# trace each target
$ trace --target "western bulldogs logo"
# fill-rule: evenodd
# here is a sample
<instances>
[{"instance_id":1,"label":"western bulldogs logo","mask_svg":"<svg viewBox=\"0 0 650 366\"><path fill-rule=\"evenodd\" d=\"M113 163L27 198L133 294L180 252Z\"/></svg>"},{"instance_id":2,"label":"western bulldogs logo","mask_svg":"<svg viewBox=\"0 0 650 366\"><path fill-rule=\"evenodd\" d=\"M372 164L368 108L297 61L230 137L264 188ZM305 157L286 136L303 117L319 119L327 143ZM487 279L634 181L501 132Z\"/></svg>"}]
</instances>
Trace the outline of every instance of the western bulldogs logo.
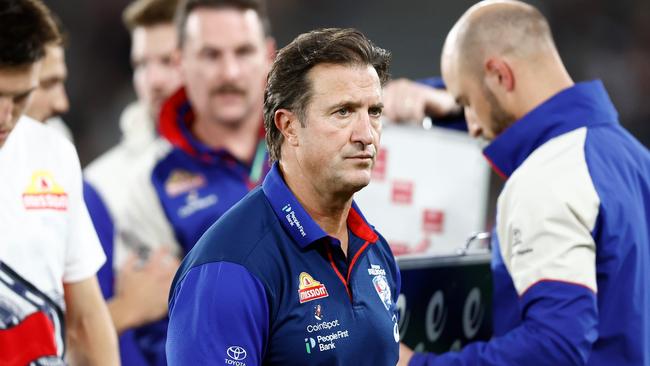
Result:
<instances>
[{"instance_id":1,"label":"western bulldogs logo","mask_svg":"<svg viewBox=\"0 0 650 366\"><path fill-rule=\"evenodd\" d=\"M374 276L372 281L375 289L382 302L387 310L389 310L392 304L391 293L390 287L387 280L384 275Z\"/></svg>"}]
</instances>

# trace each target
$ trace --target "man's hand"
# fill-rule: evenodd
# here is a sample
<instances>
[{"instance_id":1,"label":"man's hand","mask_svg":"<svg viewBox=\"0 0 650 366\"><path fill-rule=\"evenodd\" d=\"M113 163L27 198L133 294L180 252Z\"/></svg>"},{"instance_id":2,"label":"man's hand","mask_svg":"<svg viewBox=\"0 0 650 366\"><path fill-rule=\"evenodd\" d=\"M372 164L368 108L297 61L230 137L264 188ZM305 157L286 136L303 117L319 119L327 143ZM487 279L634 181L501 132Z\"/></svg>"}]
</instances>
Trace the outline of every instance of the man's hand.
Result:
<instances>
[{"instance_id":1,"label":"man's hand","mask_svg":"<svg viewBox=\"0 0 650 366\"><path fill-rule=\"evenodd\" d=\"M398 366L408 366L408 364L414 353L409 347L404 344L400 342L399 348L399 359L397 365Z\"/></svg>"},{"instance_id":2,"label":"man's hand","mask_svg":"<svg viewBox=\"0 0 650 366\"><path fill-rule=\"evenodd\" d=\"M460 108L456 103L453 97L447 91L433 88L407 79L399 79L388 82L383 91L384 113L385 117L390 120L397 123L408 122L421 123L425 116L439 117L443 117L460 112Z\"/></svg>"},{"instance_id":3,"label":"man's hand","mask_svg":"<svg viewBox=\"0 0 650 366\"><path fill-rule=\"evenodd\" d=\"M170 254L168 249L162 247L154 252L146 263L141 264L139 259L135 254L131 254L120 270L116 280L115 289L115 295L109 303L109 309L118 334L125 330L158 320L167 315L169 290L174 276L179 266L179 260Z\"/></svg>"}]
</instances>

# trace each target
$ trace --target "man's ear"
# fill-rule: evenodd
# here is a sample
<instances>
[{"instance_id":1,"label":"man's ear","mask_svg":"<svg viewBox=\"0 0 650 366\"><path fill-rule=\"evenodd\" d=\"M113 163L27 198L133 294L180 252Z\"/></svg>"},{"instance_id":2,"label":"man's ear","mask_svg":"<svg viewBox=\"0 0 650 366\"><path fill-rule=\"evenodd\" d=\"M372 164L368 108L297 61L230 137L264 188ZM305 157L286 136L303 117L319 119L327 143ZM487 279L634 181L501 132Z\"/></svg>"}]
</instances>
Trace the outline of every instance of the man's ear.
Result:
<instances>
[{"instance_id":1,"label":"man's ear","mask_svg":"<svg viewBox=\"0 0 650 366\"><path fill-rule=\"evenodd\" d=\"M493 57L487 59L484 65L484 81L486 86L495 94L501 94L505 92L512 92L515 87L515 76L513 71L509 64L505 59Z\"/></svg>"},{"instance_id":2,"label":"man's ear","mask_svg":"<svg viewBox=\"0 0 650 366\"><path fill-rule=\"evenodd\" d=\"M274 122L277 129L281 132L284 137L284 140L291 146L298 146L299 144L298 132L297 129L300 128L300 123L295 113L287 109L278 109L274 115Z\"/></svg>"}]
</instances>

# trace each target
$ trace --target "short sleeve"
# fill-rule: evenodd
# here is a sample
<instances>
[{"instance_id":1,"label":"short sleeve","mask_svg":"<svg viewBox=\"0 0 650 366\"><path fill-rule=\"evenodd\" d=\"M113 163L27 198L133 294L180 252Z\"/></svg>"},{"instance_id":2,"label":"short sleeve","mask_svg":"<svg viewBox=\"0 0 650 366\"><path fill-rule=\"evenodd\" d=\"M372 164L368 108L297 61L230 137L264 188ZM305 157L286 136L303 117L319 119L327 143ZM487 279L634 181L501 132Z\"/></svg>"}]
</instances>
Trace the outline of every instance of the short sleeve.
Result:
<instances>
[{"instance_id":1,"label":"short sleeve","mask_svg":"<svg viewBox=\"0 0 650 366\"><path fill-rule=\"evenodd\" d=\"M269 310L264 288L261 282L243 266L228 262L215 262L205 264L192 268L172 289L172 296L170 300L170 317L167 340L166 351L169 365L193 365L224 364L229 360L233 362L243 362L248 366L261 365L266 347L269 329Z\"/></svg>"},{"instance_id":2,"label":"short sleeve","mask_svg":"<svg viewBox=\"0 0 650 366\"><path fill-rule=\"evenodd\" d=\"M68 193L69 221L65 257L65 267L63 275L63 282L68 283L77 282L94 276L105 261L106 257L103 251L88 212L83 197L81 171L79 161L75 150L71 147L72 153L68 154L69 160L68 164L69 168L70 186Z\"/></svg>"}]
</instances>

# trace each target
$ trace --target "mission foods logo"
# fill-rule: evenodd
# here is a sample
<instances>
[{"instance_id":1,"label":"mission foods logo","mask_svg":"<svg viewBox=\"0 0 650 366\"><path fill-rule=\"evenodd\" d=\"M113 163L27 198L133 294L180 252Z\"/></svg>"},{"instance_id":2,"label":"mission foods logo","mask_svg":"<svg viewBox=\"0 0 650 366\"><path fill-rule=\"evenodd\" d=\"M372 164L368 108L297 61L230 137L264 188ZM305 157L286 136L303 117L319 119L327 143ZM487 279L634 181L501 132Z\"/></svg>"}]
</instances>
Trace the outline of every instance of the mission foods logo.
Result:
<instances>
[{"instance_id":1,"label":"mission foods logo","mask_svg":"<svg viewBox=\"0 0 650 366\"><path fill-rule=\"evenodd\" d=\"M200 188L206 185L206 180L203 175L180 169L176 169L171 172L164 185L166 194L171 197L175 197L183 193Z\"/></svg>"},{"instance_id":2,"label":"mission foods logo","mask_svg":"<svg viewBox=\"0 0 650 366\"><path fill-rule=\"evenodd\" d=\"M37 171L32 174L31 181L22 196L24 208L28 210L45 209L63 211L67 210L68 204L68 195L61 186L57 184L52 174L46 171Z\"/></svg>"},{"instance_id":3,"label":"mission foods logo","mask_svg":"<svg viewBox=\"0 0 650 366\"><path fill-rule=\"evenodd\" d=\"M305 272L302 272L299 276L299 300L301 304L307 302L318 299L327 297L329 296L325 286L318 281L314 280L312 276Z\"/></svg>"}]
</instances>

